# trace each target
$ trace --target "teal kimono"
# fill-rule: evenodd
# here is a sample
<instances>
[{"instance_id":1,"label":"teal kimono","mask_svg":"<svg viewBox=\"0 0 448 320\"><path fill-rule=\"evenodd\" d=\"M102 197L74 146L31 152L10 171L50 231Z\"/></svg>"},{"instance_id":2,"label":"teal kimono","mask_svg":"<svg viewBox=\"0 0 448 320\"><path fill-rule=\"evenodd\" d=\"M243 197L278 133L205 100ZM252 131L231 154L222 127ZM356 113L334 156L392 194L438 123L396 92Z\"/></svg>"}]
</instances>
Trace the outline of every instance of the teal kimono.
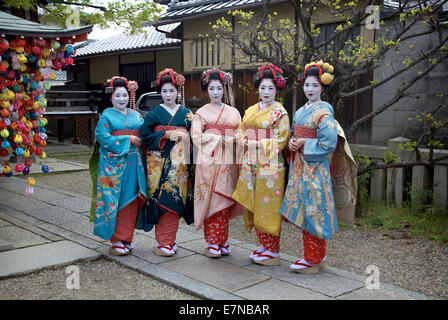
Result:
<instances>
[{"instance_id":1,"label":"teal kimono","mask_svg":"<svg viewBox=\"0 0 448 320\"><path fill-rule=\"evenodd\" d=\"M115 109L109 108L103 112L97 124L95 133L96 137L95 150L90 162L91 176L95 186L94 190L95 200L92 206L91 218L94 222L94 234L106 240L110 239L114 233L117 213L124 209L134 201L138 201L141 212L147 196L146 179L141 148L130 143L129 134L139 135L139 131L144 121L140 114L134 110L128 109L126 115ZM146 226L147 230L153 226Z\"/></svg>"},{"instance_id":2,"label":"teal kimono","mask_svg":"<svg viewBox=\"0 0 448 320\"><path fill-rule=\"evenodd\" d=\"M161 106L156 106L146 115L144 123L141 129L141 137L147 150L148 199L144 219L148 224L157 224L160 217L169 212L176 214L179 218L183 217L187 224L193 223L194 219L193 194L193 188L194 184L193 175L194 169L192 163L192 145L190 137L188 133L190 129L193 113L181 105L175 115L173 116ZM165 134L167 130L175 129L176 130L184 131L189 137L186 141L179 141L175 142L165 138Z\"/></svg>"},{"instance_id":3,"label":"teal kimono","mask_svg":"<svg viewBox=\"0 0 448 320\"><path fill-rule=\"evenodd\" d=\"M330 239L338 228L330 169L330 155L335 151L338 140L337 122L333 117L333 109L331 105L322 101L306 108L302 107L294 114L294 130L300 132L294 132L294 135L307 139L303 149L295 153L290 159L289 179L280 211L281 215L299 228L320 239Z\"/></svg>"}]
</instances>

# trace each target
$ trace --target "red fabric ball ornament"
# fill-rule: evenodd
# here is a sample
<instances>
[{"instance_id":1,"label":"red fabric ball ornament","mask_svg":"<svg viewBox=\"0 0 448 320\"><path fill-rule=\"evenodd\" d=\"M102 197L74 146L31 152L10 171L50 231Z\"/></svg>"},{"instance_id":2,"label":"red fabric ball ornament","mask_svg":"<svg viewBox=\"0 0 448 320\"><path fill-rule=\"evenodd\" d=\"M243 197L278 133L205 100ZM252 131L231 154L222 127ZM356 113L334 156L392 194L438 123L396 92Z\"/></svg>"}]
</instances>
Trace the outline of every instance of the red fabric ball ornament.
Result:
<instances>
[{"instance_id":1,"label":"red fabric ball ornament","mask_svg":"<svg viewBox=\"0 0 448 320\"><path fill-rule=\"evenodd\" d=\"M16 164L15 169L15 171L19 173L23 171L23 165L21 164Z\"/></svg>"},{"instance_id":2,"label":"red fabric ball ornament","mask_svg":"<svg viewBox=\"0 0 448 320\"><path fill-rule=\"evenodd\" d=\"M17 46L20 47L25 47L27 43L25 39L20 38L18 39L17 40Z\"/></svg>"},{"instance_id":3,"label":"red fabric ball ornament","mask_svg":"<svg viewBox=\"0 0 448 320\"><path fill-rule=\"evenodd\" d=\"M38 134L35 134L33 140L36 145L39 145L41 141L41 139ZM36 153L37 155L37 150Z\"/></svg>"},{"instance_id":4,"label":"red fabric ball ornament","mask_svg":"<svg viewBox=\"0 0 448 320\"><path fill-rule=\"evenodd\" d=\"M39 156L41 155L43 151L41 147L37 147L35 151L35 153L38 157Z\"/></svg>"},{"instance_id":5,"label":"red fabric ball ornament","mask_svg":"<svg viewBox=\"0 0 448 320\"><path fill-rule=\"evenodd\" d=\"M32 48L33 55L34 53L36 56L41 54L41 49L38 45L34 45Z\"/></svg>"}]
</instances>

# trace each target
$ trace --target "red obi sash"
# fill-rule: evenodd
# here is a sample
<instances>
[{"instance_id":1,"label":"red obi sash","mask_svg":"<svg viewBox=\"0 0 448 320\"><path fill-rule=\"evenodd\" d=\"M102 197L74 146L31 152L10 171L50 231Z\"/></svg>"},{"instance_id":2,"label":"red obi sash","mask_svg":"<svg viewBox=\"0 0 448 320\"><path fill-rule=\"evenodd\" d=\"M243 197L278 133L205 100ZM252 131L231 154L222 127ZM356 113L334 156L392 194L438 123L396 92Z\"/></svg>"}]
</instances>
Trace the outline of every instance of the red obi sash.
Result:
<instances>
[{"instance_id":1,"label":"red obi sash","mask_svg":"<svg viewBox=\"0 0 448 320\"><path fill-rule=\"evenodd\" d=\"M294 136L298 138L304 138L313 139L317 139L317 129L310 128L308 127L295 125L294 128Z\"/></svg>"},{"instance_id":2,"label":"red obi sash","mask_svg":"<svg viewBox=\"0 0 448 320\"><path fill-rule=\"evenodd\" d=\"M170 125L165 126L161 125L156 125L154 129L154 132L164 131L181 130L187 131L186 127L176 126L168 126Z\"/></svg>"},{"instance_id":3,"label":"red obi sash","mask_svg":"<svg viewBox=\"0 0 448 320\"><path fill-rule=\"evenodd\" d=\"M250 127L246 127L245 130L244 135L250 140L255 140L259 141L262 139L270 139L272 136L272 130L270 129L258 128Z\"/></svg>"},{"instance_id":4,"label":"red obi sash","mask_svg":"<svg viewBox=\"0 0 448 320\"><path fill-rule=\"evenodd\" d=\"M234 126L217 124L206 124L204 127L204 131L210 130L219 131L221 135L231 134L235 134L234 133L236 129Z\"/></svg>"},{"instance_id":5,"label":"red obi sash","mask_svg":"<svg viewBox=\"0 0 448 320\"><path fill-rule=\"evenodd\" d=\"M140 130L115 130L114 132L113 130L111 134L114 136L118 136L129 135L140 137Z\"/></svg>"}]
</instances>

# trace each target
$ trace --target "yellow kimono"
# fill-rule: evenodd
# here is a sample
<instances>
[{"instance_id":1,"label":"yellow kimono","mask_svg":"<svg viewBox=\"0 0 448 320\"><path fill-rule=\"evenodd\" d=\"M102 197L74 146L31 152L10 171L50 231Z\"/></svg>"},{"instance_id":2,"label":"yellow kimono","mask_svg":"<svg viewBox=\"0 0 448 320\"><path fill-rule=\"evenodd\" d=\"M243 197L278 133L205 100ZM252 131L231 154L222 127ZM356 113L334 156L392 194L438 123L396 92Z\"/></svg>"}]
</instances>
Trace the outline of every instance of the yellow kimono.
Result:
<instances>
[{"instance_id":1,"label":"yellow kimono","mask_svg":"<svg viewBox=\"0 0 448 320\"><path fill-rule=\"evenodd\" d=\"M242 134L249 140L247 149L242 154L237 185L232 197L244 207L244 215L245 227L249 233L254 226L258 231L276 236L280 235L282 217L279 213L284 193L285 183L285 162L281 151L287 146L290 129L289 117L284 107L278 102L274 102L261 110L258 103L248 108L245 113L242 124ZM256 140L261 142L263 148L255 148Z\"/></svg>"}]
</instances>

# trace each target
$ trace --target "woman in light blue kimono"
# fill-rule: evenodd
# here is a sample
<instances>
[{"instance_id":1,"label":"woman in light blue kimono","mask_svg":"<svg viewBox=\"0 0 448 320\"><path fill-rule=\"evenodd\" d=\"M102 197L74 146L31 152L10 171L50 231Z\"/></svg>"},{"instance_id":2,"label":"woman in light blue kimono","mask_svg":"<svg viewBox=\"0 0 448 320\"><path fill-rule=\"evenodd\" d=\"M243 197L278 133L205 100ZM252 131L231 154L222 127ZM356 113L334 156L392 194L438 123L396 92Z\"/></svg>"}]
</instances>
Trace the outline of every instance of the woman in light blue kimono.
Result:
<instances>
[{"instance_id":1,"label":"woman in light blue kimono","mask_svg":"<svg viewBox=\"0 0 448 320\"><path fill-rule=\"evenodd\" d=\"M132 240L137 221L139 212L144 205L147 197L146 180L142 155L142 142L140 138L140 129L144 121L139 113L132 108L127 108L129 101L129 91L134 95L137 88L137 83L120 77L115 77L107 82L105 89L106 94L110 94L111 107L104 110L97 124L95 132L96 136L95 150L90 162L90 168L92 179L94 184L92 201L91 221L94 221L94 234L106 240L110 240L111 244L109 252L114 255L127 255L133 248ZM147 230L153 226L144 225ZM136 101L133 96L131 102Z\"/></svg>"},{"instance_id":2,"label":"woman in light blue kimono","mask_svg":"<svg viewBox=\"0 0 448 320\"><path fill-rule=\"evenodd\" d=\"M326 240L332 237L338 228L331 177L330 156L335 150L338 142L338 125L333 116L333 107L320 99L323 88L332 81L332 66L318 62L306 66L303 86L305 94L309 101L295 113L293 120L294 130L288 145L291 152L289 178L280 213L287 220L302 230L304 249L304 258L295 262L291 267L293 271L301 273L318 273L320 268L326 263Z\"/></svg>"}]
</instances>

